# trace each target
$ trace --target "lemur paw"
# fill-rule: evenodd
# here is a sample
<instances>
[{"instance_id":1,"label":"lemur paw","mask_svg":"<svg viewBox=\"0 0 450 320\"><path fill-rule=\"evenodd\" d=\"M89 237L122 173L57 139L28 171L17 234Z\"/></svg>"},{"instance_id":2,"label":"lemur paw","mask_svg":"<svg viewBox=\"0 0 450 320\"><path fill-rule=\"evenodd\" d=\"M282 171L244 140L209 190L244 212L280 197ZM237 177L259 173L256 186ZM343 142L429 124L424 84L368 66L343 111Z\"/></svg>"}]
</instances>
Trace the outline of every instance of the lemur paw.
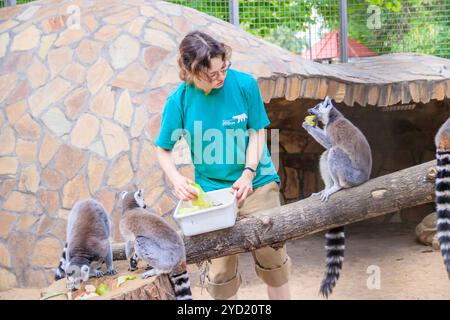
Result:
<instances>
[{"instance_id":1,"label":"lemur paw","mask_svg":"<svg viewBox=\"0 0 450 320\"><path fill-rule=\"evenodd\" d=\"M118 274L118 273L115 269L111 269L107 271L106 274L112 276Z\"/></svg>"},{"instance_id":2,"label":"lemur paw","mask_svg":"<svg viewBox=\"0 0 450 320\"><path fill-rule=\"evenodd\" d=\"M326 191L325 191L320 195L320 199L322 202L326 202L328 201L331 194L332 193L330 193Z\"/></svg>"},{"instance_id":3,"label":"lemur paw","mask_svg":"<svg viewBox=\"0 0 450 320\"><path fill-rule=\"evenodd\" d=\"M138 268L138 262L137 258L133 257L129 259L129 269L127 270L132 271L139 269Z\"/></svg>"},{"instance_id":4,"label":"lemur paw","mask_svg":"<svg viewBox=\"0 0 450 320\"><path fill-rule=\"evenodd\" d=\"M91 276L99 278L104 276L104 273L103 272L99 270L95 270L94 272L93 270L93 275Z\"/></svg>"},{"instance_id":5,"label":"lemur paw","mask_svg":"<svg viewBox=\"0 0 450 320\"><path fill-rule=\"evenodd\" d=\"M312 193L311 196L317 196L321 197L324 192L324 190L321 191L316 193Z\"/></svg>"}]
</instances>

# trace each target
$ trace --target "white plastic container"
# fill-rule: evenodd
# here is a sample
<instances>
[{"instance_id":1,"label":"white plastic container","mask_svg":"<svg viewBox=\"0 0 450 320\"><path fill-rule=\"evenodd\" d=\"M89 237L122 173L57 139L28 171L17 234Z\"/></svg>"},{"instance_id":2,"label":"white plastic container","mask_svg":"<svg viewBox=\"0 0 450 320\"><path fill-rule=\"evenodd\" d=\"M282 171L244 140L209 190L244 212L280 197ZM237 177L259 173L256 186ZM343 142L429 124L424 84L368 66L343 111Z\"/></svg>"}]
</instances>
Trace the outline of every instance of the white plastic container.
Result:
<instances>
[{"instance_id":1,"label":"white plastic container","mask_svg":"<svg viewBox=\"0 0 450 320\"><path fill-rule=\"evenodd\" d=\"M178 213L183 201L179 201L174 213L173 216L182 230L185 236L191 236L226 228L231 227L235 224L237 215L237 206L235 193L231 193L231 188L222 189L208 192L205 192L214 204L222 204L220 205L190 213L186 213L182 214Z\"/></svg>"}]
</instances>

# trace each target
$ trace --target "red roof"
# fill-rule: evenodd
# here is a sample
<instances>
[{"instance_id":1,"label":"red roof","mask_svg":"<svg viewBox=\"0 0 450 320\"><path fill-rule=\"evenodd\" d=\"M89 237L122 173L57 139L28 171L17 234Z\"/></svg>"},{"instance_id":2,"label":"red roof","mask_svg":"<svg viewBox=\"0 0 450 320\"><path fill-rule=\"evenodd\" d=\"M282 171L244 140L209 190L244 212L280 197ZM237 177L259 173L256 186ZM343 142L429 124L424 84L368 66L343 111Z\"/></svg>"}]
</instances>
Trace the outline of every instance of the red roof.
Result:
<instances>
[{"instance_id":1,"label":"red roof","mask_svg":"<svg viewBox=\"0 0 450 320\"><path fill-rule=\"evenodd\" d=\"M301 57L308 59L311 59L311 51L312 53L312 59L317 60L338 58L340 57L339 38L339 31L332 31L325 36L325 37L315 44L309 49L301 53ZM348 50L349 58L362 57L368 57L377 55L378 54L360 43L352 38L348 37Z\"/></svg>"}]
</instances>

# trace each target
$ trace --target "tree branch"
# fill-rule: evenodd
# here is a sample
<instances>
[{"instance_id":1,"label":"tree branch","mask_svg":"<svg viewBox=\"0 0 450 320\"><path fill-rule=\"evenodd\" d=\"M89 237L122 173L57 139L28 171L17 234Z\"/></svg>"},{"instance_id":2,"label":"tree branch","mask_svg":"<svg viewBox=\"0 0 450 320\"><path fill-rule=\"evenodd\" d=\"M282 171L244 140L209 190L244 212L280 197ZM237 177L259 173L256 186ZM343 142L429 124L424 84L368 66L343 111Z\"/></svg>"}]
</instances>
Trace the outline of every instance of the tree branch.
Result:
<instances>
[{"instance_id":1,"label":"tree branch","mask_svg":"<svg viewBox=\"0 0 450 320\"><path fill-rule=\"evenodd\" d=\"M434 160L429 162L373 179L357 187L340 191L330 197L329 201L325 203L321 202L316 196L305 199L276 208L257 212L236 222L234 227L191 237L184 237L188 263L197 263L205 260L233 254L251 251L269 245L276 247L281 246L284 242L299 238L336 227L364 220L422 204L434 202L434 184L433 169L436 164ZM124 244L115 244L114 249L114 260L124 259Z\"/></svg>"}]
</instances>

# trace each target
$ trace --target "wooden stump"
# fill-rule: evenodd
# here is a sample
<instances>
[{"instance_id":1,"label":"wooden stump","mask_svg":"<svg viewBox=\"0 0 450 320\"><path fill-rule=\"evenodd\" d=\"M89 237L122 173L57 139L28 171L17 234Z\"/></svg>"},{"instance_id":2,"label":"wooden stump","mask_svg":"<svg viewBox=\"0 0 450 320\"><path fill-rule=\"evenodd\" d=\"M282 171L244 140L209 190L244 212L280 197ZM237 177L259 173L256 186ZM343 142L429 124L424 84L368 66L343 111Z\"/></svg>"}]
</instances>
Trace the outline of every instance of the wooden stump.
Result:
<instances>
[{"instance_id":1,"label":"wooden stump","mask_svg":"<svg viewBox=\"0 0 450 320\"><path fill-rule=\"evenodd\" d=\"M417 238L419 242L425 245L432 246L433 244L433 239L437 233L437 229L436 224L437 219L436 212L433 212L424 218L421 223L417 225L415 231Z\"/></svg>"},{"instance_id":2,"label":"wooden stump","mask_svg":"<svg viewBox=\"0 0 450 320\"><path fill-rule=\"evenodd\" d=\"M106 276L99 278L92 278L87 281L82 283L80 290L72 292L70 299L70 294L55 296L47 300L66 300L75 299L83 293L86 285L90 284L96 287L103 283L108 286L109 291L102 296L90 298L89 300L171 300L175 299L174 293L169 278L165 275L143 279L140 277L144 270L140 264L139 269L133 272L127 271L128 263L125 261L115 261L114 266L119 273L114 276ZM49 294L61 292L68 292L66 285L66 278L55 282L47 288L41 294L42 297ZM117 285L117 279L123 275L134 275L137 279L127 281L119 287Z\"/></svg>"}]
</instances>

